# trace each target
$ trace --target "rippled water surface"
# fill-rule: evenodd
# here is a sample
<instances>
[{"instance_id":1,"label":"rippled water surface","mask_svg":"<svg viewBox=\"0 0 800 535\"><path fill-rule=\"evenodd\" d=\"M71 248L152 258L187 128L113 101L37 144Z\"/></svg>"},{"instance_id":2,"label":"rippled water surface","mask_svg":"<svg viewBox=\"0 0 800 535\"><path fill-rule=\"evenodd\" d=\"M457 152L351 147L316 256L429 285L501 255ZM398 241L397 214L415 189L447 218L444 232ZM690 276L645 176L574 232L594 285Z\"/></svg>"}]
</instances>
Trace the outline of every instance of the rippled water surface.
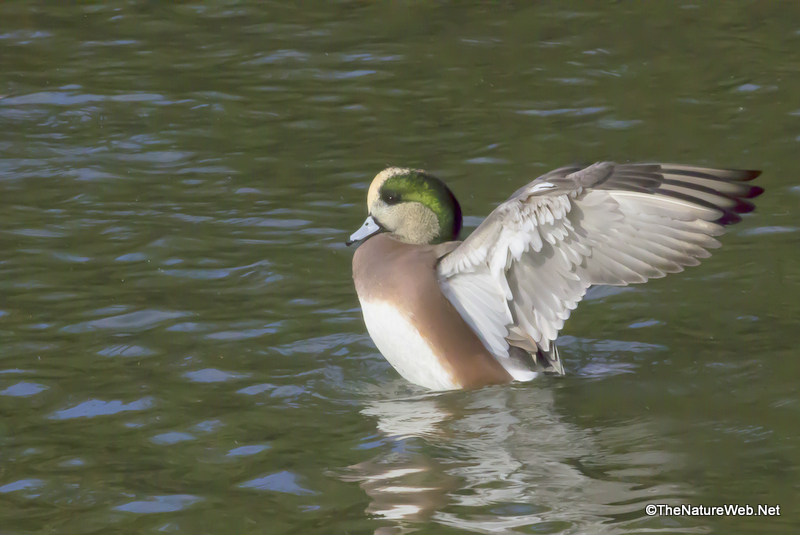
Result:
<instances>
[{"instance_id":1,"label":"rippled water surface","mask_svg":"<svg viewBox=\"0 0 800 535\"><path fill-rule=\"evenodd\" d=\"M408 533L796 533L800 524L800 324L800 9L796 3L577 3L568 8L560 3L177 3L44 4L0 3L0 421L0 533ZM365 188L386 164L425 167L451 184L473 226L511 192L552 167L600 159L656 160L763 169L758 210L723 238L724 247L700 267L644 286L594 289L566 326L560 348L570 375L475 391L431 395L398 378L367 337L350 276L351 251L342 242L363 221ZM779 517L647 517L647 503L780 505Z\"/></svg>"}]
</instances>

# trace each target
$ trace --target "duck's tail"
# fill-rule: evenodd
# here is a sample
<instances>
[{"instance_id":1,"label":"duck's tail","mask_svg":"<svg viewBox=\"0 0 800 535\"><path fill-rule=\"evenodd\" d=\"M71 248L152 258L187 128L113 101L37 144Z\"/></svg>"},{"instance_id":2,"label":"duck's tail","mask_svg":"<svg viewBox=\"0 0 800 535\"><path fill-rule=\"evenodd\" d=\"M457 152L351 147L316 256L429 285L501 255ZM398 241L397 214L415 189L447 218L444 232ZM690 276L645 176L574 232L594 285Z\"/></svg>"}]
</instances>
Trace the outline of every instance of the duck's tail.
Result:
<instances>
[{"instance_id":1,"label":"duck's tail","mask_svg":"<svg viewBox=\"0 0 800 535\"><path fill-rule=\"evenodd\" d=\"M547 351L539 349L535 357L537 364L543 368L542 372L557 375L564 375L565 373L557 348L555 341L552 341Z\"/></svg>"}]
</instances>

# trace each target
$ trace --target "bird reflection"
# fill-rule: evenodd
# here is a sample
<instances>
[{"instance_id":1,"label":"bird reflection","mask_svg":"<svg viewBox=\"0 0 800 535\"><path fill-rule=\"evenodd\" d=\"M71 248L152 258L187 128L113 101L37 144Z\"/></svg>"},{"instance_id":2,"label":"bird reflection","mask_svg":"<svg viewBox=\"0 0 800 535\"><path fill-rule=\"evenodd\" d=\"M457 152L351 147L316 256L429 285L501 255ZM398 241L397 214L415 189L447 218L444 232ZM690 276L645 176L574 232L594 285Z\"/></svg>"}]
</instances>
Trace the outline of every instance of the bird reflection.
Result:
<instances>
[{"instance_id":1,"label":"bird reflection","mask_svg":"<svg viewBox=\"0 0 800 535\"><path fill-rule=\"evenodd\" d=\"M376 534L405 533L411 530L405 524L431 521L433 514L448 503L447 496L459 487L460 479L449 474L435 457L419 454L420 448L425 448L426 439L433 443L447 434L446 426L441 424L452 420L453 414L438 394L426 394L407 398L378 400L370 403L361 411L364 415L376 418L378 430L385 436L391 439L393 447L390 453L350 467L349 473L342 477L347 481L358 481L372 501L365 512L397 522L396 526L380 528Z\"/></svg>"},{"instance_id":2,"label":"bird reflection","mask_svg":"<svg viewBox=\"0 0 800 535\"><path fill-rule=\"evenodd\" d=\"M413 532L430 522L479 533L503 533L534 524L546 532L578 529L582 533L629 533L632 528L645 528L656 533L667 526L643 514L645 504L653 502L678 504L677 496L689 494L688 489L657 482L657 475L681 466L677 456L654 448L648 441L654 431L640 424L605 430L586 430L565 421L554 409L553 391L545 386L523 385L508 387L494 387L468 392L429 393L370 401L361 412L375 420L380 435L385 439L381 455L349 467L341 479L359 483L371 500L366 512L387 522L375 532L383 535ZM668 531L692 533L705 530L691 519L670 523Z\"/></svg>"}]
</instances>

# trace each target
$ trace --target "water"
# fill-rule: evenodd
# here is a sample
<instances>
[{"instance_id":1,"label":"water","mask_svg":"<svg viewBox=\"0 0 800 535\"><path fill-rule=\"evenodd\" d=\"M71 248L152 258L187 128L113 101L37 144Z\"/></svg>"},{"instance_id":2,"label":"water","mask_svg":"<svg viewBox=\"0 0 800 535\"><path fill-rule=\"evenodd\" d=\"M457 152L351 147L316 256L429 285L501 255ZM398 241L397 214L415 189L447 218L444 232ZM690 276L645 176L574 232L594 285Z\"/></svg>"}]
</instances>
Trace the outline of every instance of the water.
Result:
<instances>
[{"instance_id":1,"label":"water","mask_svg":"<svg viewBox=\"0 0 800 535\"><path fill-rule=\"evenodd\" d=\"M800 10L794 3L557 5L375 4L355 2L304 4L222 2L172 5L147 3L46 7L20 2L0 4L0 306L0 534L38 533L497 533L797 533L800 499L799 284ZM449 182L473 225L519 186L553 167L602 159L677 162L764 169L757 211L723 238L724 247L700 267L644 286L594 290L569 321L560 347L569 376L470 392L429 394L403 382L377 352L365 332L350 276L351 251L341 243L363 222L365 190L373 175L389 164L424 167ZM781 505L780 517L647 517L647 503Z\"/></svg>"}]
</instances>

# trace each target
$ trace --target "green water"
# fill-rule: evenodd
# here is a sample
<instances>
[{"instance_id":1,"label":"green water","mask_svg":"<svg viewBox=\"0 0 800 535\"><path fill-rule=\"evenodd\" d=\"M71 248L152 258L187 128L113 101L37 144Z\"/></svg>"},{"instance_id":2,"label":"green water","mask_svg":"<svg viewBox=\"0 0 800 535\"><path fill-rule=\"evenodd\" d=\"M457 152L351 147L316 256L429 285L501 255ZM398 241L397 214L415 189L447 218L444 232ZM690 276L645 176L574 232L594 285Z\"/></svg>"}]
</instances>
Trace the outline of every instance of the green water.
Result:
<instances>
[{"instance_id":1,"label":"green water","mask_svg":"<svg viewBox=\"0 0 800 535\"><path fill-rule=\"evenodd\" d=\"M800 526L800 299L800 4L788 2L682 3L397 3L59 3L5 2L0 5L0 243L0 534L204 533L646 533L795 534ZM639 287L594 290L568 322L560 348L569 376L476 391L432 395L406 384L384 361L366 334L350 276L351 251L342 242L363 222L365 190L373 175L389 164L426 168L449 183L473 225L514 190L552 167L601 159L676 162L763 169L758 210L723 238L724 246L698 268ZM780 505L778 517L648 517L648 503Z\"/></svg>"}]
</instances>

